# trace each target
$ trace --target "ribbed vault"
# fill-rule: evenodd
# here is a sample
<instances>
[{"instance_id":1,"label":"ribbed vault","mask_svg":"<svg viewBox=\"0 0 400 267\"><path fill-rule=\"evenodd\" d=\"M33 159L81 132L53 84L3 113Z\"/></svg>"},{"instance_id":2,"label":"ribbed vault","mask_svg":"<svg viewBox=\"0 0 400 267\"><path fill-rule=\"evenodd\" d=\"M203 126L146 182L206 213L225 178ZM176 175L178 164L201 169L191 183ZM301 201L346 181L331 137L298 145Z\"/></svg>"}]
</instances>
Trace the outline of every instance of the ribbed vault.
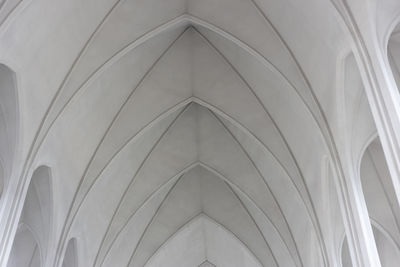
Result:
<instances>
[{"instance_id":1,"label":"ribbed vault","mask_svg":"<svg viewBox=\"0 0 400 267\"><path fill-rule=\"evenodd\" d=\"M252 247L262 251L259 256L267 257L266 251L270 251L269 259L260 259L263 266L278 265L277 253L281 254L279 261L298 266L323 263L323 252L324 246L312 199L306 183L314 183L312 174L304 175L308 163L299 161L295 153L313 153L306 141L320 142L319 148L324 148L323 137L311 112L293 88L281 89L288 82L278 73L271 73L272 77L265 77L265 72L246 72L246 68L250 67L262 70L259 61L237 45L206 28L183 25L161 33L147 41L145 45L131 51L111 66L86 88L78 98L73 98L54 125L61 124L79 111L79 105L96 113L87 112L81 119L93 121L85 116L108 117L109 124L91 124L87 131L95 129L103 134L84 172L63 229L64 235L74 231L74 225L82 226L91 222L78 214L93 213L93 207L104 190L98 187L112 177L118 177L117 192L107 205L109 212L104 205L102 216L110 217L97 225L99 232L92 231L93 237L86 238L100 241L98 250L93 245L94 264L100 266L127 225L138 229L136 224L131 225L130 221L149 198L165 183L171 184L191 166L203 164L232 183L239 197L247 197L242 202L250 206L245 209L255 213L250 217L258 230L251 242L262 242ZM145 72L132 81L135 76L125 64L134 64L136 57L144 57L147 49L158 45L159 55L153 57ZM102 111L104 115L99 116L97 105L113 107L111 97L104 98L104 93L110 90L106 84L117 86L114 90L127 92L123 95L114 94L116 102L123 100L118 109ZM304 133L304 143L298 146L299 130L295 136L291 134L295 121L307 122L311 128L315 128L314 134ZM281 97L292 103L288 107L299 107L290 116L274 103ZM125 161L129 166L125 173L109 174L117 165L120 170ZM136 264L136 253L144 257L135 247L130 262L136 266L144 265L143 260ZM308 247L300 246L304 241L317 253L310 258ZM266 91L256 87L256 83L271 86L271 90ZM147 230L150 221L144 224L143 234L159 230ZM294 199L282 198L289 190ZM52 135L60 137L59 132L49 132L50 141ZM201 211L193 207L192 217ZM172 230L180 227L182 223L171 226ZM94 213L91 219L99 220ZM315 151L315 157L323 151ZM269 242L275 246L273 252ZM79 119L73 123L82 124Z\"/></svg>"},{"instance_id":2,"label":"ribbed vault","mask_svg":"<svg viewBox=\"0 0 400 267\"><path fill-rule=\"evenodd\" d=\"M334 266L339 237L343 230L333 180L332 158L343 143L341 137L357 135L352 129L355 119L350 117L343 128L337 116L335 82L337 54L349 49L330 1L313 0L309 1L215 0L161 0L65 1L55 8L50 0L40 0L30 4L10 0L2 2L0 22L7 29L0 33L0 38L13 41L0 42L1 58L10 56L21 73L22 124L26 130L21 138L21 152L26 156L20 177L30 177L32 169L45 163L55 167L53 180L54 225L46 236L49 240L45 266L184 266L307 267ZM345 61L344 83L348 100L344 105L354 108L354 103L364 102L354 58ZM31 44L32 53L18 51L17 41ZM348 113L360 114L360 125L372 122L364 119L365 109ZM44 29L34 35L26 31L32 28ZM363 138L369 129L360 129ZM21 19L12 21L19 11ZM20 28L23 33L13 35Z\"/></svg>"}]
</instances>

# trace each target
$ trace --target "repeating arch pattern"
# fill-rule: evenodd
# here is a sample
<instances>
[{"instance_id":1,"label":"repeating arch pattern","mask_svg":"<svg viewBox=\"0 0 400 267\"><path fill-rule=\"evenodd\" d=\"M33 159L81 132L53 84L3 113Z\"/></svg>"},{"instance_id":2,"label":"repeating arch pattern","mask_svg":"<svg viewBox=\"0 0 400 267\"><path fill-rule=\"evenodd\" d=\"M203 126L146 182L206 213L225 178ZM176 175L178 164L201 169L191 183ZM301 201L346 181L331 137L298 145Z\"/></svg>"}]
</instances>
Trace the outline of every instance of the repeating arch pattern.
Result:
<instances>
[{"instance_id":1,"label":"repeating arch pattern","mask_svg":"<svg viewBox=\"0 0 400 267\"><path fill-rule=\"evenodd\" d=\"M52 218L52 195L51 176L50 169L46 166L40 166L33 173L26 197L20 220L18 229L11 252L10 258L8 261L8 267L28 267L35 266L39 267L43 265L45 261L51 232Z\"/></svg>"},{"instance_id":2,"label":"repeating arch pattern","mask_svg":"<svg viewBox=\"0 0 400 267\"><path fill-rule=\"evenodd\" d=\"M69 240L65 255L64 256L63 263L62 267L77 267L79 266L78 261L78 255L77 240L74 238L73 238Z\"/></svg>"},{"instance_id":3,"label":"repeating arch pattern","mask_svg":"<svg viewBox=\"0 0 400 267\"><path fill-rule=\"evenodd\" d=\"M398 209L396 209L396 198L391 184L389 171L383 156L383 150L378 137L369 143L364 153L361 163L361 167L360 175L364 194L373 229L375 239L382 266L391 266L400 259L399 233L400 233L398 220L399 218Z\"/></svg>"},{"instance_id":4,"label":"repeating arch pattern","mask_svg":"<svg viewBox=\"0 0 400 267\"><path fill-rule=\"evenodd\" d=\"M19 124L14 74L0 64L0 88L11 88L0 92L0 174L8 178L16 165L16 199L9 202L10 218L19 217L12 212L25 204L20 221L28 220L33 233L40 252L31 252L37 264L55 267L98 266L240 266L313 267L337 265L337 245L343 230L343 222L337 217L339 206L333 179L353 169L365 141L375 130L357 63L351 53L343 62L339 86L335 74L339 55L351 49L347 31L342 30L334 1L311 0L304 3L294 0L167 0L61 1L58 6L48 0L0 0L0 60L13 63L19 70L22 136L17 132ZM395 220L379 224L385 229L394 230L398 211L393 208L393 192L389 192ZM44 163L56 167L52 178L48 167L40 167L35 171L26 196L23 190L29 182L32 170ZM14 162L17 143L21 142L20 157ZM6 250L0 247L0 259ZM10 239L11 229L3 239ZM192 257L179 257L183 253Z\"/></svg>"},{"instance_id":5,"label":"repeating arch pattern","mask_svg":"<svg viewBox=\"0 0 400 267\"><path fill-rule=\"evenodd\" d=\"M386 233L378 228L376 222L371 221L373 230L374 237L376 242L381 264L384 267L393 267L397 265L400 258L400 251L388 233ZM352 267L351 258L346 238L343 241L342 246L341 263L343 267Z\"/></svg>"}]
</instances>

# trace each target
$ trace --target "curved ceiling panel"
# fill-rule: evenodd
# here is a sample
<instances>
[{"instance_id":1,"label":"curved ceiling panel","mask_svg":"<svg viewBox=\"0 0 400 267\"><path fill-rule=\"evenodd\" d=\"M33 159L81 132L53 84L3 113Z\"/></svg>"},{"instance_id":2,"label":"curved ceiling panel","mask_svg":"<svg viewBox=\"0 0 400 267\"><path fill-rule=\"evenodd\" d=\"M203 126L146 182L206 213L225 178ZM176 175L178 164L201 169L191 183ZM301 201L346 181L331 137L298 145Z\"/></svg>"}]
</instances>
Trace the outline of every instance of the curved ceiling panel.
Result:
<instances>
[{"instance_id":1,"label":"curved ceiling panel","mask_svg":"<svg viewBox=\"0 0 400 267\"><path fill-rule=\"evenodd\" d=\"M19 68L25 71L35 63L46 72L35 81L33 72L27 76L22 73L22 91L25 101L31 94L28 89L38 88L47 94L33 99L31 105L38 105L44 116L37 119L38 110L30 116L39 122L33 130L33 143L22 151L28 151L25 173L35 164L47 162L56 168L54 201L56 205L54 232L49 266L61 266L71 237L82 243L84 256L79 258L79 266L195 266L258 266L305 267L334 266L329 260L335 248L336 234L329 234L333 226L322 219L331 214L325 197L334 190L321 174L325 170L321 163L332 151L334 142L324 109L332 88L329 79L323 80L337 64L335 54L315 59L323 46L336 53L343 38L338 26L332 23L331 5L315 0L300 4L293 0L276 1L264 0L169 0L117 0L62 3L68 8L63 19L52 17L62 13L51 0L41 0L24 9L22 22L10 25L10 30L24 29L4 45L16 56L22 44L13 46L13 42L30 40L34 54ZM345 129L360 126L351 136L370 130L370 119L354 125L360 116L368 115L366 103L354 89L349 93L345 105L354 116L349 118ZM38 21L28 27L44 29L36 35L27 34L25 25L40 13L39 9L48 6L44 20L52 18L58 22L54 26ZM354 62L350 62L345 77L345 87L360 86L360 80ZM51 54L43 57L46 49L59 52L67 58L50 67ZM326 67L319 75L306 76L312 67L319 68L323 60ZM329 10L326 23L316 10L327 6ZM3 2L3 13L18 2L10 0ZM69 40L62 49L56 47L68 36ZM71 24L69 30L58 29L67 22ZM341 39L329 46L331 39L340 35ZM315 51L305 51L311 44L315 44ZM274 11L287 15L278 19ZM285 17L293 13L294 19L286 21ZM301 5L298 14L291 9ZM322 37L310 37L314 31ZM301 37L300 27L307 27ZM0 37L13 35L6 31ZM307 7L312 14L306 17ZM76 24L85 24L80 30Z\"/></svg>"},{"instance_id":2,"label":"curved ceiling panel","mask_svg":"<svg viewBox=\"0 0 400 267\"><path fill-rule=\"evenodd\" d=\"M389 234L390 238L393 239L398 249L399 247L400 236L399 231L399 212L396 208L396 198L391 183L389 170L384 159L382 144L381 145L378 137L369 145L364 154L361 161L360 172L360 177L369 215L372 220Z\"/></svg>"},{"instance_id":3,"label":"curved ceiling panel","mask_svg":"<svg viewBox=\"0 0 400 267\"><path fill-rule=\"evenodd\" d=\"M304 229L309 229L307 236L314 238L307 241L309 245L316 244L314 249L319 250L320 246L315 241L315 229L300 195L287 175L270 157L265 157L266 162L272 161L271 170L278 169L274 177L264 177L257 164L249 157L253 153L263 153L254 151L248 153L245 148L251 150L243 137L236 137L233 132L240 135L240 131L224 119L219 117L205 107L193 103L184 108L173 113L150 128L147 133L136 139L121 150L100 176L82 205L82 209L74 224L73 234L85 225L89 227L96 222L96 228L84 235L92 247L90 254L95 266L101 266L113 257L112 253L121 253L115 246L121 245L123 234L131 227L135 227L138 214L160 193L174 187L168 195L173 195L184 179L200 168L204 174L193 175L205 185L213 195L203 197L198 187L189 186L179 190L183 195L178 197L163 214L165 220L173 219L177 221L155 223L148 223L139 238L138 244L132 248L131 262L135 266L142 266L156 252L149 250L146 246L153 248L161 245L171 235L198 214L205 213L224 225L237 236L241 233L243 241L256 252L257 258L264 263L282 261L289 267L296 262L295 266L302 266L302 260L310 264L316 260L307 258L307 248L303 246L303 250L299 250L299 244L304 241ZM231 202L239 204L246 220L242 222L234 215L223 214L229 210ZM103 193L106 188L112 193L106 205L101 205L101 211L92 208L94 204L102 201ZM292 190L293 196L297 196L297 200L279 198L288 190ZM224 190L211 181L203 182L210 175L223 185ZM226 200L217 198L209 203L215 197L225 191L230 197ZM231 220L227 218L234 218L239 225L230 226ZM139 159L134 168L131 162L133 158ZM139 148L147 143L147 149ZM214 203L225 204L229 206L219 206ZM265 254L265 250L270 251L270 256ZM254 229L246 229L253 224ZM177 180L181 181L173 186Z\"/></svg>"},{"instance_id":4,"label":"curved ceiling panel","mask_svg":"<svg viewBox=\"0 0 400 267\"><path fill-rule=\"evenodd\" d=\"M103 206L104 211L99 218L94 214L92 219L102 221L86 236L91 243L99 244L99 251L93 246L94 265L100 265L123 229L145 201L161 187L193 164L204 164L219 173L251 199L268 220L296 264L309 266L320 261L314 259L324 255L324 242L313 202L319 198L318 189L311 188L315 193L312 199L308 191L310 185L317 186L319 171L312 167L311 161L301 161L314 157L316 161L326 152L322 136L310 110L294 90L286 86L284 81L251 57L238 46L231 47L227 40L212 33L183 26L165 29L128 52L91 78L67 103L47 134L43 149L49 149L56 155L69 154L80 160L67 162L59 171L74 175L77 188L73 197L64 189L64 194L72 205L66 214L66 221L60 230L62 239L66 241L74 225L91 225L90 220L84 219L79 214L93 213L95 209L84 211L95 205L104 190L98 187L110 178L104 179L114 167L129 161L134 155L127 152L139 140L153 139L151 147L142 152L130 178L124 174L117 174L121 181L110 202ZM306 131L290 136L299 125L293 124L293 120L308 124ZM154 140L149 134L167 121L171 122ZM297 110L283 109L275 103L290 100L290 106L298 106ZM309 247L299 247L302 242L306 242L316 250L313 260L307 252ZM262 230L257 225L259 235L273 253ZM279 197L290 190L294 198L287 199ZM140 252L139 263L133 263L141 265L147 256ZM280 93L272 93L273 88L280 88ZM265 80L260 77L266 74L272 78ZM247 72L247 68L257 69L252 73ZM309 239L305 241L304 228ZM196 102L212 109L201 106L190 102ZM71 145L63 147L62 143ZM77 149L84 146L84 150Z\"/></svg>"},{"instance_id":5,"label":"curved ceiling panel","mask_svg":"<svg viewBox=\"0 0 400 267\"><path fill-rule=\"evenodd\" d=\"M303 80L286 48L277 34L268 21L264 17L253 1L242 1L238 0L232 1L225 0L219 1L210 1L188 1L188 13L205 20L212 24L216 25L240 39L260 53L266 58L276 67L279 72L284 73L288 80L297 87L305 87ZM221 16L221 10L230 13L230 16ZM261 32L264 34L259 34Z\"/></svg>"},{"instance_id":6,"label":"curved ceiling panel","mask_svg":"<svg viewBox=\"0 0 400 267\"><path fill-rule=\"evenodd\" d=\"M131 257L129 266L143 266L156 251L156 249L166 242L168 238L189 221L201 213L206 214L221 224L230 231L235 233L238 238L243 241L262 263L265 266L278 266L271 254L265 241L260 234L258 229L247 212L240 203L229 187L222 181L200 167L196 167L182 176L167 198L162 204L144 233L141 241L135 249Z\"/></svg>"},{"instance_id":7,"label":"curved ceiling panel","mask_svg":"<svg viewBox=\"0 0 400 267\"><path fill-rule=\"evenodd\" d=\"M169 239L148 262L145 267L160 266L194 266L205 267L222 266L226 267L231 266L236 267L260 267L262 266L251 252L234 234L218 223L203 213L190 221ZM181 251L189 257L181 257Z\"/></svg>"}]
</instances>

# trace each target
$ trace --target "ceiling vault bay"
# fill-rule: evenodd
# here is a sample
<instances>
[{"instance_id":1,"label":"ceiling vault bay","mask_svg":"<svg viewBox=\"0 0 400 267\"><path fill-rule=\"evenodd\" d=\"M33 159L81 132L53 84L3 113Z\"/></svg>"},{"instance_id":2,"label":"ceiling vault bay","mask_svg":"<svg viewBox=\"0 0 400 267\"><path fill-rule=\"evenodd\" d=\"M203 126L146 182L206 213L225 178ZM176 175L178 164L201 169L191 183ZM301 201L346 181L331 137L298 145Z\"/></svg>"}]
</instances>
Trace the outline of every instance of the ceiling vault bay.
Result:
<instances>
[{"instance_id":1,"label":"ceiling vault bay","mask_svg":"<svg viewBox=\"0 0 400 267\"><path fill-rule=\"evenodd\" d=\"M60 206L59 223L55 229L55 254L51 261L54 266L60 266L70 237L79 235L101 220L85 238L91 246L84 266L111 266L114 259L131 266L146 266L157 260L159 248L145 257L146 246L166 247L179 230L189 223L188 219L204 214L235 236L261 266L330 266L327 230L319 221L323 208L319 203L323 195L320 171L314 167L326 155L334 154L334 140L321 104L298 58L270 18L264 1L195 1L173 0L164 2L157 0L144 1L126 0L107 3L108 7L98 10L85 39L81 37L73 58L58 84L49 96L49 101L33 138L22 175L26 176L42 155L52 151L57 162L63 154L76 156L64 161L61 173L69 171L71 177L68 186L57 180L58 201L65 203ZM235 214L250 225L254 238L242 239L247 235L236 225L225 225L231 215L222 211L218 220L202 209L212 209L203 203L206 192L199 193L199 199L187 213L191 215L174 223L161 214L174 211L169 197L184 196L184 181L198 183L205 174L224 193L228 203L235 203ZM153 237L158 230L154 225L159 220L170 226L163 240ZM103 203L105 191L109 195L102 215L96 214L95 203ZM134 229L142 230L128 247L126 237ZM230 16L220 16L218 9L229 6ZM266 248L267 256L256 249L261 246ZM200 189L187 182L193 193ZM127 251L116 251L124 243ZM149 16L154 10L158 6L157 15ZM204 258L197 267L210 259ZM219 194L209 194L217 200ZM210 260L210 266L219 264Z\"/></svg>"}]
</instances>

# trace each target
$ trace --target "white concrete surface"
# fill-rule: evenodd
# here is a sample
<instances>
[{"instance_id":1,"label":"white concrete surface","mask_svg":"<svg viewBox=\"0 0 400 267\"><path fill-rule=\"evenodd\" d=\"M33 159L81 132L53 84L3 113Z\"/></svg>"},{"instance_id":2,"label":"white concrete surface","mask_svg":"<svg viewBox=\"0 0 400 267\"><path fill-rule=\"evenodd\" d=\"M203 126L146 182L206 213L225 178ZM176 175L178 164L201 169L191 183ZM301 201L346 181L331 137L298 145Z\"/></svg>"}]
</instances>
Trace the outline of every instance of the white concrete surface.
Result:
<instances>
[{"instance_id":1,"label":"white concrete surface","mask_svg":"<svg viewBox=\"0 0 400 267\"><path fill-rule=\"evenodd\" d=\"M396 0L315 0L107 0L2 0L0 7L0 267L82 267L91 266L154 267L158 266L209 267L348 267L394 267L400 260L400 96L398 88L400 81L400 2Z\"/></svg>"}]
</instances>

